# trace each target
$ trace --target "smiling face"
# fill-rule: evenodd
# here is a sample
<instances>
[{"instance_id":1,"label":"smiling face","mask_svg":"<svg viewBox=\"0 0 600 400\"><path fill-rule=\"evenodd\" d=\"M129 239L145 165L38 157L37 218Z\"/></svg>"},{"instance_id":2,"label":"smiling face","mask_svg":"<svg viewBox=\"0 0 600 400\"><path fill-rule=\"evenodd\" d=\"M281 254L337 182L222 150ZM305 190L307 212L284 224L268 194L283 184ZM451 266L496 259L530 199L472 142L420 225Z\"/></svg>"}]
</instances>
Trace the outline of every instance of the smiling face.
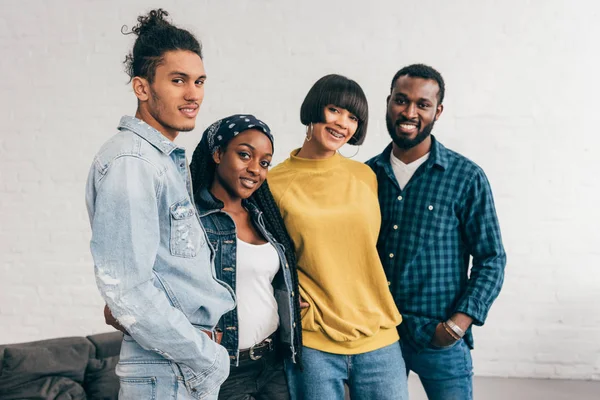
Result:
<instances>
[{"instance_id":1,"label":"smiling face","mask_svg":"<svg viewBox=\"0 0 600 400\"><path fill-rule=\"evenodd\" d=\"M398 78L387 101L387 107L386 122L389 133L395 145L402 150L409 150L426 141L429 137L435 123L443 111L443 106L438 103L439 86L435 80L418 78L405 75Z\"/></svg>"},{"instance_id":2,"label":"smiling face","mask_svg":"<svg viewBox=\"0 0 600 400\"><path fill-rule=\"evenodd\" d=\"M137 116L172 140L182 131L189 131L194 129L197 115L204 96L204 84L206 76L202 59L197 54L190 51L177 50L164 53L162 62L157 66L152 83L142 77L135 77L132 82L135 93L139 100Z\"/></svg>"},{"instance_id":3,"label":"smiling face","mask_svg":"<svg viewBox=\"0 0 600 400\"><path fill-rule=\"evenodd\" d=\"M245 199L251 196L260 186L266 178L267 172L271 164L273 149L270 139L261 130L251 129L242 132L231 139L224 150L218 149L213 155L213 159L217 165L215 172L215 178L212 185L211 190L216 197L224 201L226 196L231 200Z\"/></svg>"},{"instance_id":4,"label":"smiling face","mask_svg":"<svg viewBox=\"0 0 600 400\"><path fill-rule=\"evenodd\" d=\"M328 156L332 155L352 138L358 127L359 119L353 114L345 109L332 104L325 105L324 114L324 122L320 123L314 123L308 133L312 140L304 142L303 148L312 152Z\"/></svg>"}]
</instances>

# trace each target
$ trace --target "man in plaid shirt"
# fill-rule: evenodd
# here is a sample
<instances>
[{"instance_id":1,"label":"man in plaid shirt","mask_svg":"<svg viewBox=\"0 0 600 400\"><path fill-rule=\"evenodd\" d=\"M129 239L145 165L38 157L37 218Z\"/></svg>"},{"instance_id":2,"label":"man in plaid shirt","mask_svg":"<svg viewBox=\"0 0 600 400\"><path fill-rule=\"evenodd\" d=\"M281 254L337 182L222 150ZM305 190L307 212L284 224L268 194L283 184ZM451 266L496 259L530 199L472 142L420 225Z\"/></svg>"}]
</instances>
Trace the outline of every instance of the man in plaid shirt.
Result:
<instances>
[{"instance_id":1,"label":"man in plaid shirt","mask_svg":"<svg viewBox=\"0 0 600 400\"><path fill-rule=\"evenodd\" d=\"M490 185L482 169L467 158L444 147L431 133L435 122L442 115L445 85L441 74L430 66L415 64L403 68L394 76L387 102L386 123L392 142L382 153L367 162L377 175L382 218L378 249L396 304L403 317L399 330L406 367L419 375L429 399L472 399L472 363L470 351L473 347L472 324L482 326L490 307L502 287L506 258ZM470 257L473 267L469 270Z\"/></svg>"}]
</instances>

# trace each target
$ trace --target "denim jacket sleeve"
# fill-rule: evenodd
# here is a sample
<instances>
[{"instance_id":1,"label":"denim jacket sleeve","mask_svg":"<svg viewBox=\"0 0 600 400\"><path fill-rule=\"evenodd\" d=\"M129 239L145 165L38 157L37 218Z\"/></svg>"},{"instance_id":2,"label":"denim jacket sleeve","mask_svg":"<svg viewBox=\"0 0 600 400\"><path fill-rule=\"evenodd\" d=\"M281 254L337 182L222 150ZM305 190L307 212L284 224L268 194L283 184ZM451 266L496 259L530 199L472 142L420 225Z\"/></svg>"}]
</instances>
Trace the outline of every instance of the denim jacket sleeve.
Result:
<instances>
[{"instance_id":1,"label":"denim jacket sleeve","mask_svg":"<svg viewBox=\"0 0 600 400\"><path fill-rule=\"evenodd\" d=\"M103 170L97 165L93 165L88 179L87 202L92 230L91 250L95 265L96 282L104 299L119 322L127 329L138 344L147 350L153 351L178 364L183 374L186 385L193 397L199 398L219 387L229 374L229 358L226 350L192 325L184 313L172 305L164 291L155 286L156 277L153 268L160 244L160 233L158 200L163 184L160 170L142 157L127 155L115 158L107 169Z\"/></svg>"}]
</instances>

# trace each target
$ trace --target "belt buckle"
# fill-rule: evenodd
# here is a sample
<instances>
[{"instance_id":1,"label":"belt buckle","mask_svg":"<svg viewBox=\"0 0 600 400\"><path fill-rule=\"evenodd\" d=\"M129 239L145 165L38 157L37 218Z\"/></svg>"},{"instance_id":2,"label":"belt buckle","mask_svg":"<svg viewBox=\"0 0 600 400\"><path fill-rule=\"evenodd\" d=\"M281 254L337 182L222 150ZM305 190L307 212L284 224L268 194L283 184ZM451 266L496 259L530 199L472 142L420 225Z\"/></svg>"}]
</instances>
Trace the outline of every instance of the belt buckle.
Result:
<instances>
[{"instance_id":1,"label":"belt buckle","mask_svg":"<svg viewBox=\"0 0 600 400\"><path fill-rule=\"evenodd\" d=\"M256 345L253 345L249 350L249 358L254 361L258 360L264 356L262 355L255 355L254 353L255 347L263 347L266 345L270 350L272 347L272 340L271 338L267 338L262 342Z\"/></svg>"},{"instance_id":2,"label":"belt buckle","mask_svg":"<svg viewBox=\"0 0 600 400\"><path fill-rule=\"evenodd\" d=\"M249 358L254 361L259 359L262 358L262 355L259 355L255 356L254 353L254 346L252 346L249 351Z\"/></svg>"}]
</instances>

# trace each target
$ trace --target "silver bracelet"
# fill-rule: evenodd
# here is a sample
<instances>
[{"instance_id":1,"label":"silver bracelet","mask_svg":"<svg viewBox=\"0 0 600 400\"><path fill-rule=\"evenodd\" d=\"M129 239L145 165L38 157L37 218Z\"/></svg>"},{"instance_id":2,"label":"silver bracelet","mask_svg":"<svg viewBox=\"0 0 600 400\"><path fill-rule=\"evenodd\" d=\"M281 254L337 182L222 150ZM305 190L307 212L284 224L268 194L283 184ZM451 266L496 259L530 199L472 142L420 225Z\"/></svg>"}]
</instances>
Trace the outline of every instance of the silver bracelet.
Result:
<instances>
[{"instance_id":1,"label":"silver bracelet","mask_svg":"<svg viewBox=\"0 0 600 400\"><path fill-rule=\"evenodd\" d=\"M446 322L447 326L455 333L461 338L465 335L465 331L464 331L456 324L450 319L449 318Z\"/></svg>"}]
</instances>

